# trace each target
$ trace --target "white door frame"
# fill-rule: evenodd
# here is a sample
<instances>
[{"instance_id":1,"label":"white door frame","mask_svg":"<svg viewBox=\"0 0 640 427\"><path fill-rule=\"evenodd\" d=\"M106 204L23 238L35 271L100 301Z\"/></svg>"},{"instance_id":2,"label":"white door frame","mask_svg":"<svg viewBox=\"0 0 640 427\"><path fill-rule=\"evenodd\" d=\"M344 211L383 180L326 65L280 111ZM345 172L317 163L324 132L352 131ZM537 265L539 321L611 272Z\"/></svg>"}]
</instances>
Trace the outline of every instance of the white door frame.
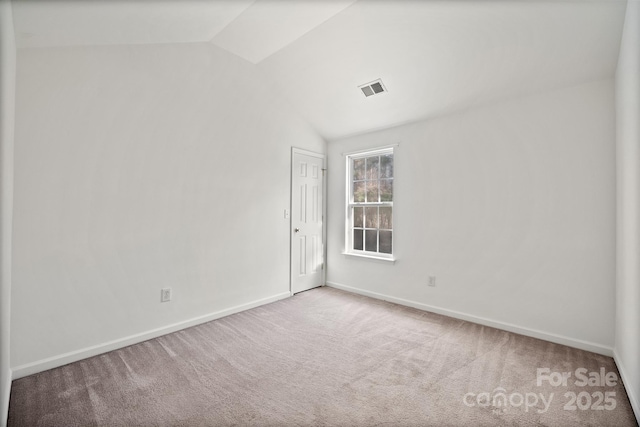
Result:
<instances>
[{"instance_id":1,"label":"white door frame","mask_svg":"<svg viewBox=\"0 0 640 427\"><path fill-rule=\"evenodd\" d=\"M321 275L321 286L325 286L326 281L327 261L326 263L327 251L327 247L326 243L327 237L327 227L326 225L327 211L327 158L326 154L319 153L295 147L291 147L290 172L290 200L289 231L290 235L289 242L290 247L289 254L289 285L290 295L293 296L294 294L292 287L293 283L292 270L293 240L294 236L293 225L293 193L294 171L294 160L295 154L301 154L323 159L322 178L322 182L323 186L322 193L323 204L322 209L322 228L323 266Z\"/></svg>"}]
</instances>

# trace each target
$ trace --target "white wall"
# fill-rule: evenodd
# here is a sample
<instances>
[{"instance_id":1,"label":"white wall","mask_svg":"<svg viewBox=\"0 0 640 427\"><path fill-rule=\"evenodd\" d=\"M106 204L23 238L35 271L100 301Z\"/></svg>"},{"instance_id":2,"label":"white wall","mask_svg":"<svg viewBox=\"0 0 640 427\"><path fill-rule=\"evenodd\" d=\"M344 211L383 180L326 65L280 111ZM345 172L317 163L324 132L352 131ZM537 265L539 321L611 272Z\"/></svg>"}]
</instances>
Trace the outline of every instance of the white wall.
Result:
<instances>
[{"instance_id":1,"label":"white wall","mask_svg":"<svg viewBox=\"0 0 640 427\"><path fill-rule=\"evenodd\" d=\"M11 230L12 224L13 150L15 102L16 51L11 4L9 0L0 0L0 243L0 392L0 426L6 425L11 381L10 358L10 309L11 287Z\"/></svg>"},{"instance_id":2,"label":"white wall","mask_svg":"<svg viewBox=\"0 0 640 427\"><path fill-rule=\"evenodd\" d=\"M165 328L202 316L289 294L289 220L284 220L284 209L289 207L291 145L323 153L326 144L263 81L253 65L208 43L198 44L41 49L19 49L18 56L16 123L14 240L11 361L19 376L139 339L139 334ZM160 304L160 288L173 287L173 302Z\"/></svg>"},{"instance_id":3,"label":"white wall","mask_svg":"<svg viewBox=\"0 0 640 427\"><path fill-rule=\"evenodd\" d=\"M617 159L617 268L615 352L616 360L637 418L640 419L640 1L628 1L627 10L616 77Z\"/></svg>"},{"instance_id":4,"label":"white wall","mask_svg":"<svg viewBox=\"0 0 640 427\"><path fill-rule=\"evenodd\" d=\"M329 142L329 183L328 280L330 284L461 317L600 352L611 354L614 334L615 238L615 130L613 81L607 80L501 103L448 116L345 139ZM394 211L396 264L350 258L341 254L344 245L345 163L342 152L397 143ZM427 287L427 275L436 275L436 288Z\"/></svg>"}]
</instances>

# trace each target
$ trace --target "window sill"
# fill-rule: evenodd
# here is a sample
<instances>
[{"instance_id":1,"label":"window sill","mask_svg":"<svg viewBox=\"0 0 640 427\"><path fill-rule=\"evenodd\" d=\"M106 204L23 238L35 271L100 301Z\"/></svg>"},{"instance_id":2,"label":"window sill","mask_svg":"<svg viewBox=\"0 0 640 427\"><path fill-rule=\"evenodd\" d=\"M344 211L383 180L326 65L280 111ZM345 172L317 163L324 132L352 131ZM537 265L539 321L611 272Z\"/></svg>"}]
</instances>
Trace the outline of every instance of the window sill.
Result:
<instances>
[{"instance_id":1,"label":"window sill","mask_svg":"<svg viewBox=\"0 0 640 427\"><path fill-rule=\"evenodd\" d=\"M383 257L371 255L362 254L358 253L346 252L342 252L343 255L350 257L358 258L366 260L370 260L373 261L386 263L395 264L396 260L395 258L391 257Z\"/></svg>"}]
</instances>

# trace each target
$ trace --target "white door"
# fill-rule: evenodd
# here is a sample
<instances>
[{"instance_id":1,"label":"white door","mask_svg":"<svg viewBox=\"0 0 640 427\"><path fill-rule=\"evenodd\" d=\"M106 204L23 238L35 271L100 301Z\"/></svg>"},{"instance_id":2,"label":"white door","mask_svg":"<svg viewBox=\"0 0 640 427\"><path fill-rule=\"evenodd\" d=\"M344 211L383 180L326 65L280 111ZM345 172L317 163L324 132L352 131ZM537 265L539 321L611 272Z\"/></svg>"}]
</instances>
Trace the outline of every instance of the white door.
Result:
<instances>
[{"instance_id":1,"label":"white door","mask_svg":"<svg viewBox=\"0 0 640 427\"><path fill-rule=\"evenodd\" d=\"M291 290L292 294L323 285L324 275L323 202L323 183L324 155L293 148L292 153L291 238Z\"/></svg>"}]
</instances>

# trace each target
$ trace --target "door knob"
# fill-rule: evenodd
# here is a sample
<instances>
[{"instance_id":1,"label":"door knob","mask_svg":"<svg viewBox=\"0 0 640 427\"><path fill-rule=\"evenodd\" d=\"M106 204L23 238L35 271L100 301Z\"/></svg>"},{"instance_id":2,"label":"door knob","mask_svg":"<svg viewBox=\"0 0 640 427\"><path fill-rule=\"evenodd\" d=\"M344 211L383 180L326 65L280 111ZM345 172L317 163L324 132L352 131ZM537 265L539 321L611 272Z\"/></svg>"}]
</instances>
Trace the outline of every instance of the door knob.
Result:
<instances>
[{"instance_id":1,"label":"door knob","mask_svg":"<svg viewBox=\"0 0 640 427\"><path fill-rule=\"evenodd\" d=\"M299 228L295 228L294 231L295 232L297 233L301 230Z\"/></svg>"}]
</instances>

